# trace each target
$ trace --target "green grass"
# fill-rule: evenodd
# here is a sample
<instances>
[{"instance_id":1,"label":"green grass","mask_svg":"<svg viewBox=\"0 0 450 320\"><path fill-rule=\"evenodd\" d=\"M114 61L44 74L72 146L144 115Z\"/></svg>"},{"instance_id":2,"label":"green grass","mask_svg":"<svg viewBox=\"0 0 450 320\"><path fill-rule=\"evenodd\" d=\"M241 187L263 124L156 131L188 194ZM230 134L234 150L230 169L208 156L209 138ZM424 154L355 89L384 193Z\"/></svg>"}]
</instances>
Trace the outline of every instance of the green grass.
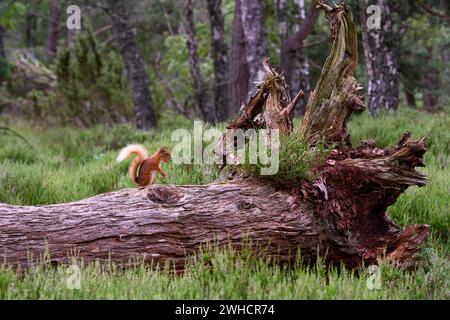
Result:
<instances>
[{"instance_id":1,"label":"green grass","mask_svg":"<svg viewBox=\"0 0 450 320\"><path fill-rule=\"evenodd\" d=\"M288 268L271 265L262 259L239 256L229 250L213 252L210 257L213 268L208 268L201 260L191 264L185 274L174 276L167 270L152 270L142 265L123 270L114 265L107 268L94 265L81 266L81 289L69 290L66 285L68 274L64 265L56 268L44 264L22 272L16 272L0 266L0 299L88 299L142 298L147 299L187 298L224 299L398 299L450 299L449 227L450 219L450 129L450 113L426 114L411 110L402 109L395 115L382 115L374 119L365 114L353 116L350 122L350 131L354 145L369 137L375 138L379 146L395 145L404 131L410 130L414 137L427 136L428 150L425 156L426 168L420 169L430 180L427 186L409 188L388 211L391 217L402 226L425 222L431 226L431 237L421 253L424 262L415 272L406 272L383 264L381 268L381 290L369 290L366 284L370 275L364 271L358 275L344 269L325 271L320 263L311 267ZM14 119L0 119L0 125L7 124L27 139L30 145L11 135L0 134L0 202L24 205L36 205L72 201L109 191L133 186L127 175L127 161L116 165L115 160L118 149L128 143L143 143L151 152L163 145L173 147L170 137L173 129L179 127L191 128L191 121L169 118L162 121L164 129L157 132L140 132L129 126L122 126L110 128L100 126L88 129L62 128L44 128ZM158 177L158 183L185 184L202 184L212 182L218 175L213 168L196 165L182 165L166 164L168 175L165 179Z\"/></svg>"},{"instance_id":2,"label":"green grass","mask_svg":"<svg viewBox=\"0 0 450 320\"><path fill-rule=\"evenodd\" d=\"M175 144L171 140L171 128L157 132L141 132L130 126L124 125L112 128L96 127L87 129L30 127L29 123L23 122L10 127L18 132L28 140L29 145L11 135L0 135L0 202L25 205L51 204L72 201L95 195L101 193L134 186L127 174L128 161L117 164L115 160L119 149L129 143L143 143L151 153L164 145L170 148ZM218 176L215 171L200 165L177 165L171 163L163 165L169 175L165 178L158 176L157 183L182 184L203 184L211 182ZM181 127L190 128L191 124L187 122L179 122Z\"/></svg>"},{"instance_id":3,"label":"green grass","mask_svg":"<svg viewBox=\"0 0 450 320\"><path fill-rule=\"evenodd\" d=\"M10 269L3 269L0 273L0 299L448 299L448 282L449 272L447 262L440 258L434 258L432 267L421 268L413 273L400 270L385 264L380 265L380 289L368 289L367 284L371 282L372 273L362 270L359 274L345 269L325 269L320 262L310 267L289 268L277 265L271 266L267 261L246 256L239 256L230 249L215 250L208 261L201 259L189 265L183 274L175 275L167 268L162 268L157 271L148 268L141 264L131 268L123 269L113 265L92 264L85 266L80 262L80 287L71 290L67 285L67 279L75 273L66 266L56 268L43 264L20 275Z\"/></svg>"}]
</instances>

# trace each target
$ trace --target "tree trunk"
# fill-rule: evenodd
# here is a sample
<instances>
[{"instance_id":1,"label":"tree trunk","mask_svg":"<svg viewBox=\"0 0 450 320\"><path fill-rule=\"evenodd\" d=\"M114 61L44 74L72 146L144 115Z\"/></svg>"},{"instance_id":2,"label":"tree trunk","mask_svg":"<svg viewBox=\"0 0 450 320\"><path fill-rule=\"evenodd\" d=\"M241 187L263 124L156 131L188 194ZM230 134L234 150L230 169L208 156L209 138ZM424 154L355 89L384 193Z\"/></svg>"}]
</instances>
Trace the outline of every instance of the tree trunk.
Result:
<instances>
[{"instance_id":1,"label":"tree trunk","mask_svg":"<svg viewBox=\"0 0 450 320\"><path fill-rule=\"evenodd\" d=\"M47 53L50 59L52 59L56 56L57 52L57 48L59 35L59 22L61 14L61 7L58 1L54 0L50 2L50 21L48 30Z\"/></svg>"},{"instance_id":2,"label":"tree trunk","mask_svg":"<svg viewBox=\"0 0 450 320\"><path fill-rule=\"evenodd\" d=\"M118 0L108 0L108 10L110 14L116 39L127 73L131 88L131 94L134 106L136 125L138 129L147 129L157 127L157 120L153 105L152 97L149 85L149 80L145 70L144 63L137 49L133 30L130 26L129 18L126 7L125 2Z\"/></svg>"},{"instance_id":3,"label":"tree trunk","mask_svg":"<svg viewBox=\"0 0 450 320\"><path fill-rule=\"evenodd\" d=\"M331 52L324 64L321 75L309 99L301 126L301 136L308 142L313 145L323 140L341 145L350 145L350 139L347 128L347 122L352 112L361 112L365 109L363 97L356 95L361 88L354 77L354 73L358 62L358 46L356 29L350 9L346 6L338 6L332 9L324 5L334 40Z\"/></svg>"},{"instance_id":4,"label":"tree trunk","mask_svg":"<svg viewBox=\"0 0 450 320\"><path fill-rule=\"evenodd\" d=\"M218 122L219 121L223 121L227 119L229 115L228 110L228 89L229 85L228 72L228 47L225 40L224 20L221 9L222 0L207 0L210 23L212 56L214 67L214 78L215 82L214 87L214 104Z\"/></svg>"},{"instance_id":5,"label":"tree trunk","mask_svg":"<svg viewBox=\"0 0 450 320\"><path fill-rule=\"evenodd\" d=\"M321 170L320 178L314 183L304 182L294 189L277 189L269 185L250 181L204 186L153 186L143 189L130 189L106 194L67 204L33 207L15 206L0 204L0 259L12 265L26 266L30 264L29 256L34 256L34 261L47 250L52 263L71 263L70 252L87 262L113 260L128 265L135 257L163 265L169 260L179 269L183 268L190 257L207 244L222 246L230 244L239 250L248 237L253 250L283 262L292 262L299 250L303 259L314 261L319 254L329 263L343 263L350 267L358 267L364 259L368 263L377 263L377 257L383 256L399 264L410 263L417 245L427 237L429 226L419 225L410 227L402 232L383 211L410 185L424 185L425 179L413 170L412 162L419 159L423 150L423 143L407 140L397 149L380 151L382 155L375 156L372 149L358 148L361 158L354 159L347 149L335 154ZM395 162L406 161L404 168L391 165Z\"/></svg>"},{"instance_id":6,"label":"tree trunk","mask_svg":"<svg viewBox=\"0 0 450 320\"><path fill-rule=\"evenodd\" d=\"M35 48L36 44L36 40L37 22L37 16L33 13L28 13L26 17L26 46L29 48Z\"/></svg>"},{"instance_id":7,"label":"tree trunk","mask_svg":"<svg viewBox=\"0 0 450 320\"><path fill-rule=\"evenodd\" d=\"M292 70L291 80L286 79L287 82L291 84L290 94L293 94L301 89L305 92L305 97L304 101L308 101L311 89L310 78L310 67L307 49L303 47L295 51L297 52L293 56L294 63L292 68L288 70ZM294 0L295 7L297 13L295 16L295 23L293 28L294 34L298 34L303 28L307 28L307 31L301 33L303 34L310 34L314 28L315 22L318 16L318 9L313 5L308 12L308 20L306 16L305 0ZM298 109L297 108L298 114L304 114L306 103ZM304 41L302 40L302 46Z\"/></svg>"},{"instance_id":8,"label":"tree trunk","mask_svg":"<svg viewBox=\"0 0 450 320\"><path fill-rule=\"evenodd\" d=\"M285 49L282 53L282 62L281 66L287 83L291 84L291 94L297 92L301 89L308 92L306 93L309 97L309 69L307 59L305 55L305 48L302 47L304 41L312 31L319 15L319 11L316 7L314 2L312 3L307 17L303 19L302 10L304 10L304 4L302 0L299 0L301 6L298 8L299 12L298 18L300 18L294 29L294 34L286 40Z\"/></svg>"},{"instance_id":9,"label":"tree trunk","mask_svg":"<svg viewBox=\"0 0 450 320\"><path fill-rule=\"evenodd\" d=\"M4 38L6 29L2 26L0 24L0 84L1 86L3 82L9 78L9 73L10 75L9 69L9 65L6 56L4 44Z\"/></svg>"},{"instance_id":10,"label":"tree trunk","mask_svg":"<svg viewBox=\"0 0 450 320\"><path fill-rule=\"evenodd\" d=\"M264 72L261 67L261 63L268 55L268 44L264 24L264 1L253 1L245 0L241 2L241 16L244 33L246 50L246 54L249 71L249 78L247 87L249 90L253 88L255 83L261 81L264 76ZM252 93L250 90L247 97L251 97Z\"/></svg>"},{"instance_id":11,"label":"tree trunk","mask_svg":"<svg viewBox=\"0 0 450 320\"><path fill-rule=\"evenodd\" d=\"M276 0L275 3L275 7L276 15L278 26L278 30L280 41L280 48L279 53L280 57L280 61L284 60L286 40L288 35L288 13L287 0Z\"/></svg>"},{"instance_id":12,"label":"tree trunk","mask_svg":"<svg viewBox=\"0 0 450 320\"><path fill-rule=\"evenodd\" d=\"M424 111L429 112L435 112L439 101L438 92L440 84L439 83L439 71L433 64L433 47L427 47L428 54L426 59L427 63L425 67L426 71L422 81L423 81L423 87L422 91L423 93L423 107Z\"/></svg>"},{"instance_id":13,"label":"tree trunk","mask_svg":"<svg viewBox=\"0 0 450 320\"><path fill-rule=\"evenodd\" d=\"M393 50L394 44L392 25L389 8L387 0L381 0L377 3L381 10L381 20L380 29L368 29L366 22L366 5L364 0L360 0L360 4L361 10L360 15L363 32L363 45L364 49L369 81L368 86L368 106L371 114L375 114L382 110L394 111L398 108L399 96L398 67Z\"/></svg>"},{"instance_id":14,"label":"tree trunk","mask_svg":"<svg viewBox=\"0 0 450 320\"><path fill-rule=\"evenodd\" d=\"M427 179L414 168L423 165L424 139L414 140L406 132L394 148L377 148L373 140L363 141L359 147L350 148L346 122L353 111L362 111L364 107L357 93L358 85L353 75L357 64L357 36L350 9L345 4L331 7L319 2L327 14L333 34L334 42L318 83L309 101L300 134L312 145L323 139L327 144L338 143L325 162L311 169L317 176L313 181L301 180L294 184L277 186L255 179L238 178L226 184L222 183L205 186L174 186L154 185L146 188L122 190L67 204L33 207L0 204L0 259L12 265L28 266L30 253L35 257L48 251L48 261L56 263L71 263L70 254L75 253L86 262L111 259L125 265L137 259L162 265L169 261L178 269L182 269L191 256L207 245L224 246L229 244L239 251L245 244L251 246L253 253L272 258L272 262L291 263L299 251L305 261L313 261L319 256L327 263L351 267L378 263L380 258L402 266L414 266L418 246L426 240L430 228L426 225L413 225L402 231L388 216L386 211L409 186L424 186ZM286 93L287 89L282 76L270 67L267 58L263 64L265 75L252 98L228 129L249 128L257 124L254 116L264 111L265 121L258 126L292 133L293 110L302 96L302 91L290 102Z\"/></svg>"},{"instance_id":15,"label":"tree trunk","mask_svg":"<svg viewBox=\"0 0 450 320\"><path fill-rule=\"evenodd\" d=\"M4 27L0 25L0 59L6 60L6 56L4 43L4 39L6 31L5 27Z\"/></svg>"},{"instance_id":16,"label":"tree trunk","mask_svg":"<svg viewBox=\"0 0 450 320\"><path fill-rule=\"evenodd\" d=\"M2 25L0 25L0 67L4 67L2 64L6 62L6 55L5 50L4 41L6 30L6 28ZM3 5L3 0L0 0L0 9ZM0 78L0 83L5 79L2 79ZM2 9L3 11L3 8Z\"/></svg>"},{"instance_id":17,"label":"tree trunk","mask_svg":"<svg viewBox=\"0 0 450 320\"><path fill-rule=\"evenodd\" d=\"M416 101L415 96L413 91L406 89L404 90L405 96L405 100L406 106L410 107L411 108L416 108Z\"/></svg>"},{"instance_id":18,"label":"tree trunk","mask_svg":"<svg viewBox=\"0 0 450 320\"><path fill-rule=\"evenodd\" d=\"M189 55L190 70L193 84L193 88L197 103L204 120L212 123L216 123L216 115L213 109L208 104L204 81L200 69L198 51L198 44L196 35L192 4L192 0L184 0L184 4L183 8L185 29L187 34L187 44Z\"/></svg>"},{"instance_id":19,"label":"tree trunk","mask_svg":"<svg viewBox=\"0 0 450 320\"><path fill-rule=\"evenodd\" d=\"M229 114L235 114L239 112L241 106L246 100L247 93L249 89L248 87L249 79L249 73L246 50L245 37L242 21L242 15L241 4L242 0L235 0L235 8L233 25L232 44L229 60Z\"/></svg>"}]
</instances>

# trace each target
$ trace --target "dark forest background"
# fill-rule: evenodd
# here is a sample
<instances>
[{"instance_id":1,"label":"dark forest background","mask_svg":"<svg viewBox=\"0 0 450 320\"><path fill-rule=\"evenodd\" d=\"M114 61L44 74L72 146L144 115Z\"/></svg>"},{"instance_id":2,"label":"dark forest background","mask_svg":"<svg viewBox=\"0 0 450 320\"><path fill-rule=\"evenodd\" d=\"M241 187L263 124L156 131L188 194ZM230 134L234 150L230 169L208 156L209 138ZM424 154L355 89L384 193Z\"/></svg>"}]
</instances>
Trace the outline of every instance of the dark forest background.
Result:
<instances>
[{"instance_id":1,"label":"dark forest background","mask_svg":"<svg viewBox=\"0 0 450 320\"><path fill-rule=\"evenodd\" d=\"M133 122L141 129L157 127L160 119L181 115L190 119L199 118L212 123L222 122L234 117L248 98L256 81L261 80L263 58L268 56L275 67L284 74L293 95L301 88L308 94L314 87L332 42L327 21L310 0L272 0L256 1L234 0L181 0L177 1L155 0L126 1L108 0L76 1L81 10L82 31L68 30L66 25L68 1L60 0L17 1L0 0L0 111L51 125L73 125L78 127ZM372 115L387 110L393 113L401 106L432 112L438 111L448 105L450 45L449 20L450 2L442 0L368 1L347 1L352 8L360 37L360 62L357 75L368 95L367 104ZM381 30L360 28L370 16L365 10L373 3L381 8ZM306 103L305 98L297 113L302 114Z\"/></svg>"}]
</instances>

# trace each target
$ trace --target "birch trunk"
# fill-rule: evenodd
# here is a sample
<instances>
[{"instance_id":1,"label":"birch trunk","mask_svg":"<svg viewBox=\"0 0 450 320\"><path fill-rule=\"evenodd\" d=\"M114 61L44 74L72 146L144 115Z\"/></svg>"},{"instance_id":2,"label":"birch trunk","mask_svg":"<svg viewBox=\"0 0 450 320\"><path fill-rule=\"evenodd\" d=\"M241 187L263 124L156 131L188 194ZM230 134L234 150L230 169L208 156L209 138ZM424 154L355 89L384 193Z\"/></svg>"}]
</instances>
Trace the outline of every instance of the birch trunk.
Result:
<instances>
[{"instance_id":1,"label":"birch trunk","mask_svg":"<svg viewBox=\"0 0 450 320\"><path fill-rule=\"evenodd\" d=\"M382 110L394 111L397 109L399 101L399 92L398 69L397 62L393 50L394 41L389 7L387 0L380 0L378 4L381 16L380 29L370 28L367 26L366 11L367 6L364 0L360 0L361 13L360 13L363 30L363 44L369 80L368 85L368 108L371 113L375 114Z\"/></svg>"}]
</instances>

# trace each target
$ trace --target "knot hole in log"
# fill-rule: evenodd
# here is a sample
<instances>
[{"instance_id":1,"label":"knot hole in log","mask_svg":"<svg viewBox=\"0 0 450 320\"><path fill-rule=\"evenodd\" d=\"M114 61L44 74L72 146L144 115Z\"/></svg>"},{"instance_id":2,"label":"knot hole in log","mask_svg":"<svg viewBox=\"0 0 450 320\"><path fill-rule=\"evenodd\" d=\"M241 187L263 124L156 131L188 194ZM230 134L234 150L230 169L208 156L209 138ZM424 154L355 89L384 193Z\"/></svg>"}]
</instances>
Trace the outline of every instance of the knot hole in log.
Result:
<instances>
[{"instance_id":1,"label":"knot hole in log","mask_svg":"<svg viewBox=\"0 0 450 320\"><path fill-rule=\"evenodd\" d=\"M178 188L173 186L161 185L153 185L148 191L147 196L151 201L159 203L164 203L173 204L178 202L183 196L183 192Z\"/></svg>"},{"instance_id":2,"label":"knot hole in log","mask_svg":"<svg viewBox=\"0 0 450 320\"><path fill-rule=\"evenodd\" d=\"M256 207L256 204L250 202L244 201L239 201L237 204L237 209L240 210L248 210Z\"/></svg>"}]
</instances>

